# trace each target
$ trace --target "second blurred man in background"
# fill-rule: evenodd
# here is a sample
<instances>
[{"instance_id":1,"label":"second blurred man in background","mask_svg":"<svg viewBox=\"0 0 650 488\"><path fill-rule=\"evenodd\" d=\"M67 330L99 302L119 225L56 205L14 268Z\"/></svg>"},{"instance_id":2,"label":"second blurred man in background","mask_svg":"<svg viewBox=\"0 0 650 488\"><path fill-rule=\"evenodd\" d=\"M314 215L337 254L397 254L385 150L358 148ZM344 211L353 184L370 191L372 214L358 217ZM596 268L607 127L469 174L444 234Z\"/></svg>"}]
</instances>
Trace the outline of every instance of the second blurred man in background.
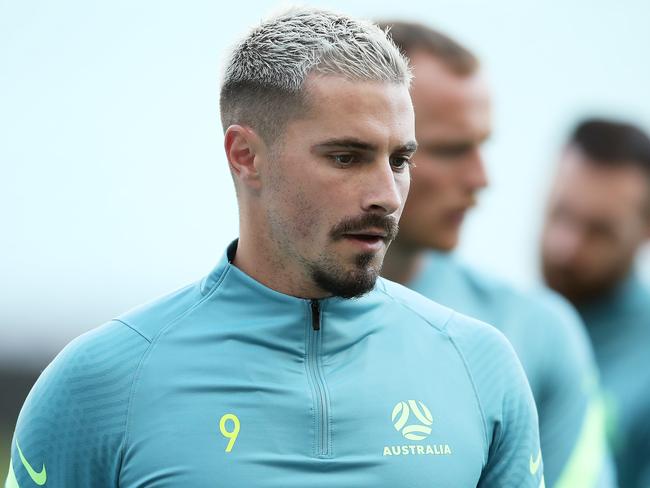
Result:
<instances>
[{"instance_id":1,"label":"second blurred man in background","mask_svg":"<svg viewBox=\"0 0 650 488\"><path fill-rule=\"evenodd\" d=\"M412 174L411 188L400 224L400 233L387 254L383 271L385 277L404 284L434 300L497 326L511 341L525 369L537 404L546 481L550 487L584 488L614 486L613 475L604 439L603 414L598 401L597 376L587 338L574 311L558 297L550 293L523 293L461 264L449 252L456 247L465 212L476 203L476 193L488 184L480 152L482 143L489 137L491 130L490 95L476 57L459 43L436 31L421 25L397 22L384 22L382 27L390 27L393 39L410 58L415 77L411 90L416 116L416 135L419 145Z\"/></svg>"},{"instance_id":2,"label":"second blurred man in background","mask_svg":"<svg viewBox=\"0 0 650 488\"><path fill-rule=\"evenodd\" d=\"M548 284L574 303L586 324L592 341L606 394L608 410L608 432L616 461L621 488L648 488L650 483L650 290L641 281L634 265L636 256L650 235L650 138L635 126L610 120L591 119L580 123L573 133L560 158L560 163L551 194L542 242L543 272Z\"/></svg>"}]
</instances>

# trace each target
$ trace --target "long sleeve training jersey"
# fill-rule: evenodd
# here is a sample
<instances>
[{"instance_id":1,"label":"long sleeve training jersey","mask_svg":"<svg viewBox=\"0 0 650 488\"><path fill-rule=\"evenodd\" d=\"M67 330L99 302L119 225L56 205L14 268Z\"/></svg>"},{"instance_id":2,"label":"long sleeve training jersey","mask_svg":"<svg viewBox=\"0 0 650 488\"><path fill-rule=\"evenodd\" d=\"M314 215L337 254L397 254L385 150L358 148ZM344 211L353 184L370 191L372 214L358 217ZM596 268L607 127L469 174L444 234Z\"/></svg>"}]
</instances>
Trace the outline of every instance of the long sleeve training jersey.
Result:
<instances>
[{"instance_id":1,"label":"long sleeve training jersey","mask_svg":"<svg viewBox=\"0 0 650 488\"><path fill-rule=\"evenodd\" d=\"M174 487L329 488L333 487L414 488L538 488L544 484L534 401L520 364L507 340L495 328L442 307L399 285L379 278L373 291L358 299L307 300L281 294L260 284L230 263L236 250L236 241L212 272L202 280L126 314L72 341L43 373L23 405L12 444L12 461L6 487Z\"/></svg>"},{"instance_id":2,"label":"long sleeve training jersey","mask_svg":"<svg viewBox=\"0 0 650 488\"><path fill-rule=\"evenodd\" d=\"M549 488L611 488L616 486L616 478L612 459L606 443L604 410L598 385L597 369L585 329L577 313L564 299L549 290L522 291L462 263L453 253L429 252L417 277L406 286L429 298L498 327L510 341L522 364L535 398L540 424L540 435L546 482Z\"/></svg>"}]
</instances>

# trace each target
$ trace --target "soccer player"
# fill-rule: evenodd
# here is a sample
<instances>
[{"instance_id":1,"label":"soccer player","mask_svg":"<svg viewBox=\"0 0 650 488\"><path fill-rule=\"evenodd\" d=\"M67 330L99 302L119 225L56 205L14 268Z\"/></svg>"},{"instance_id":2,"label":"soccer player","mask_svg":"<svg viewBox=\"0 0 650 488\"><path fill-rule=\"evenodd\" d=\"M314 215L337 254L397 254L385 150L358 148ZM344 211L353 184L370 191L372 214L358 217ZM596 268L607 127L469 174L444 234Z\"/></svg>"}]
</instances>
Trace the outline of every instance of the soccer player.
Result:
<instances>
[{"instance_id":1,"label":"soccer player","mask_svg":"<svg viewBox=\"0 0 650 488\"><path fill-rule=\"evenodd\" d=\"M464 214L475 204L477 192L488 184L480 147L491 133L490 95L477 58L459 43L443 34L422 25L392 22L383 25L391 27L391 37L410 58L415 73L411 92L416 116L416 135L419 145L412 174L411 188L400 223L400 231L385 260L383 275L401 283L440 303L495 325L509 338L523 365L537 404L546 481L549 486L579 488L612 486L611 461L606 449L602 408L597 400L593 359L582 325L570 306L549 292L522 292L463 263L451 252L456 247Z\"/></svg>"},{"instance_id":2,"label":"soccer player","mask_svg":"<svg viewBox=\"0 0 650 488\"><path fill-rule=\"evenodd\" d=\"M211 273L194 284L130 312L73 341L44 372L27 399L19 417L12 446L12 465L8 486L95 487L448 487L537 487L544 484L535 406L522 369L507 340L494 328L444 308L403 287L377 278L386 249L394 236L410 183L410 160L416 147L407 61L377 26L333 13L306 9L290 11L258 25L237 45L228 63L220 93L225 150L236 188L240 214L240 233Z\"/></svg>"},{"instance_id":3,"label":"soccer player","mask_svg":"<svg viewBox=\"0 0 650 488\"><path fill-rule=\"evenodd\" d=\"M560 158L557 174L551 192L542 239L543 273L547 284L562 294L575 305L587 326L600 368L608 405L608 432L616 461L620 486L624 488L648 488L650 481L650 288L642 283L634 266L635 257L650 235L650 137L636 126L611 120L589 119L580 123L571 136Z\"/></svg>"}]
</instances>

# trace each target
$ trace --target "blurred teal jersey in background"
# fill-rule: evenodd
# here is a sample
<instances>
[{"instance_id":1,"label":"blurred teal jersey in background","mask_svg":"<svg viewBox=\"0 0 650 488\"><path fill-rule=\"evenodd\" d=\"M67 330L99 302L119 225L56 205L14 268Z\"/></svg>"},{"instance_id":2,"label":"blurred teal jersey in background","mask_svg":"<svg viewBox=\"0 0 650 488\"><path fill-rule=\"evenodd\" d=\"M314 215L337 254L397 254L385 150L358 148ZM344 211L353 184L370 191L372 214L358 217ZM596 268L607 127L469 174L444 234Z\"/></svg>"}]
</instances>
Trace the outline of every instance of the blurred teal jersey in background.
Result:
<instances>
[{"instance_id":1,"label":"blurred teal jersey in background","mask_svg":"<svg viewBox=\"0 0 650 488\"><path fill-rule=\"evenodd\" d=\"M586 488L615 486L612 464L605 442L603 409L597 386L597 374L587 336L577 314L566 301L550 291L541 289L533 292L523 292L475 270L464 264L453 254L431 251L426 254L424 263L418 274L407 286L427 297L461 312L493 324L510 340L526 372L537 406L540 424L540 434L547 487Z\"/></svg>"},{"instance_id":2,"label":"blurred teal jersey in background","mask_svg":"<svg viewBox=\"0 0 650 488\"><path fill-rule=\"evenodd\" d=\"M543 485L543 467L534 402L519 361L507 340L495 328L442 307L397 284L379 278L374 290L358 299L307 300L284 295L266 287L239 270L225 256L211 274L203 280L127 314L74 340L42 374L21 410L12 446L12 466L7 486L92 487L297 487L469 487L538 488Z\"/></svg>"},{"instance_id":3,"label":"blurred teal jersey in background","mask_svg":"<svg viewBox=\"0 0 650 488\"><path fill-rule=\"evenodd\" d=\"M608 419L608 432L615 458L621 486L627 488L645 488L650 486L650 290L641 281L636 273L632 273L621 285L610 294L591 304L578 307L593 343L596 359L601 372L602 384L605 391Z\"/></svg>"}]
</instances>

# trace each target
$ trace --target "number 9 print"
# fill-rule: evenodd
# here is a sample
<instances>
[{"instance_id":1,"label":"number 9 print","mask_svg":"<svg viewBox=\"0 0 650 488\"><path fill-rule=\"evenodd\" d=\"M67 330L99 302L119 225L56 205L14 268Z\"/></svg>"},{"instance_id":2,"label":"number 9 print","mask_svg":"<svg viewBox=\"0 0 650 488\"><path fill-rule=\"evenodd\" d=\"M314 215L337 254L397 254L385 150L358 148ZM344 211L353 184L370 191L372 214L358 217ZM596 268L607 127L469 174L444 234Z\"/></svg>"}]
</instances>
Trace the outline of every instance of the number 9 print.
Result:
<instances>
[{"instance_id":1,"label":"number 9 print","mask_svg":"<svg viewBox=\"0 0 650 488\"><path fill-rule=\"evenodd\" d=\"M230 453L232 449L238 436L240 429L240 422L237 416L233 414L229 413L222 416L219 423L220 430L222 435L229 440L228 444L224 452ZM232 430L227 429L227 421L231 421L233 426Z\"/></svg>"}]
</instances>

